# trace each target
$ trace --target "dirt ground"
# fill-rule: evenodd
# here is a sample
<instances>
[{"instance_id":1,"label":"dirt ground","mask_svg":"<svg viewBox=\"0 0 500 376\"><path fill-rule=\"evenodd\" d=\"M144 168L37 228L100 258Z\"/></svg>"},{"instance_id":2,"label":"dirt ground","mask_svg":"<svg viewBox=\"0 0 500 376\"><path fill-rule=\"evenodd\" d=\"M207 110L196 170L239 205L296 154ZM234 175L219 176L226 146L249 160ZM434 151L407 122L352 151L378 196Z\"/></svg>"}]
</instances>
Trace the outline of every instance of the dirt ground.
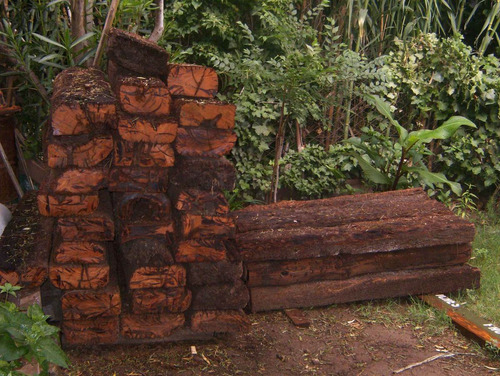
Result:
<instances>
[{"instance_id":1,"label":"dirt ground","mask_svg":"<svg viewBox=\"0 0 500 376\"><path fill-rule=\"evenodd\" d=\"M204 342L190 342L150 345L97 347L72 349L68 351L73 366L64 374L74 376L90 375L94 376L191 375L350 375L392 375L394 371L436 355L453 353L458 355L441 359L401 372L403 376L482 375L500 374L500 355L484 350L449 326L429 322L421 325L407 318L410 307L408 302L403 301L399 304L386 303L340 305L332 307L302 310L312 325L308 328L295 327L282 311L250 315L252 324L250 333L237 335L228 335ZM191 356L190 346L195 346L199 355Z\"/></svg>"}]
</instances>

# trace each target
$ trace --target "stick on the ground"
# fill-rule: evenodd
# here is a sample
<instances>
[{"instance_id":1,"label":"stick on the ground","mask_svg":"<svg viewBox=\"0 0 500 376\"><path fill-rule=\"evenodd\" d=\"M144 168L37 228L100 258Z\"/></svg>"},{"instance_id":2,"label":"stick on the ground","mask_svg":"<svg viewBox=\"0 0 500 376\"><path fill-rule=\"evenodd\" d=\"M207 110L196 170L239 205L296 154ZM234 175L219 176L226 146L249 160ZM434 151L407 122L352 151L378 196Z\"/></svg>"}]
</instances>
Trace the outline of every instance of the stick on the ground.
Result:
<instances>
[{"instance_id":1,"label":"stick on the ground","mask_svg":"<svg viewBox=\"0 0 500 376\"><path fill-rule=\"evenodd\" d=\"M119 4L119 0L112 0L108 13L106 20L101 36L97 49L93 64L93 67L98 67L103 53L104 45L107 39L109 30L112 26Z\"/></svg>"},{"instance_id":2,"label":"stick on the ground","mask_svg":"<svg viewBox=\"0 0 500 376\"><path fill-rule=\"evenodd\" d=\"M16 190L20 198L22 198L24 194L24 193L10 164L8 160L7 156L1 143L0 141L0 155L7 169L7 171Z\"/></svg>"},{"instance_id":3,"label":"stick on the ground","mask_svg":"<svg viewBox=\"0 0 500 376\"><path fill-rule=\"evenodd\" d=\"M426 364L438 359L448 358L453 357L459 355L475 355L471 353L444 353L446 354L441 354L435 355L424 360L420 362L413 363L403 368L393 371L394 374L398 374L410 369Z\"/></svg>"}]
</instances>

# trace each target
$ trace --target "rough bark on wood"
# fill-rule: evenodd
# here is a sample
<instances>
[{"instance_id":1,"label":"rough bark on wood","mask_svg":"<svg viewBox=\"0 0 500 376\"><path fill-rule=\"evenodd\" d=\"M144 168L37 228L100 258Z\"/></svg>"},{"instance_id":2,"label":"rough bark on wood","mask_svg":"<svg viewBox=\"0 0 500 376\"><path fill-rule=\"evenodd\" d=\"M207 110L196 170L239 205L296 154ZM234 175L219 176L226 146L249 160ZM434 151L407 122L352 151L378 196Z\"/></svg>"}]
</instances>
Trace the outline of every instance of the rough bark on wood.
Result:
<instances>
[{"instance_id":1,"label":"rough bark on wood","mask_svg":"<svg viewBox=\"0 0 500 376\"><path fill-rule=\"evenodd\" d=\"M116 217L128 223L134 223L148 221L171 221L171 203L167 195L163 193L136 193L116 193L113 195L114 207Z\"/></svg>"},{"instance_id":2,"label":"rough bark on wood","mask_svg":"<svg viewBox=\"0 0 500 376\"><path fill-rule=\"evenodd\" d=\"M184 239L202 239L200 238L223 236L229 237L234 236L235 225L233 219L226 216L206 216L181 212L181 234Z\"/></svg>"},{"instance_id":3,"label":"rough bark on wood","mask_svg":"<svg viewBox=\"0 0 500 376\"><path fill-rule=\"evenodd\" d=\"M341 254L337 256L322 258L312 258L297 260L252 262L246 263L247 275L247 283L248 287L259 286L268 286L289 285L308 282L326 280L337 280L346 279L366 274L413 269L420 269L465 264L471 257L471 247L469 243L459 245L448 245L432 247L406 249L389 252L366 254Z\"/></svg>"},{"instance_id":4,"label":"rough bark on wood","mask_svg":"<svg viewBox=\"0 0 500 376\"><path fill-rule=\"evenodd\" d=\"M108 172L106 168L92 168L88 169L78 168L72 168L64 170L52 170L47 184L51 192L63 194L87 194L107 187Z\"/></svg>"},{"instance_id":5,"label":"rough bark on wood","mask_svg":"<svg viewBox=\"0 0 500 376\"><path fill-rule=\"evenodd\" d=\"M42 187L37 197L39 211L41 215L53 217L74 216L83 216L91 214L97 209L99 202L99 198L98 194L90 194L68 195L52 193L49 193Z\"/></svg>"},{"instance_id":6,"label":"rough bark on wood","mask_svg":"<svg viewBox=\"0 0 500 376\"><path fill-rule=\"evenodd\" d=\"M121 325L121 335L126 338L140 339L151 338L162 338L170 336L174 330L182 327L185 322L185 318L183 314L174 314L164 313L162 314L145 314L141 315L131 314L122 314L120 321Z\"/></svg>"},{"instance_id":7,"label":"rough bark on wood","mask_svg":"<svg viewBox=\"0 0 500 376\"><path fill-rule=\"evenodd\" d=\"M122 109L128 113L136 115L159 116L165 116L171 113L172 100L170 93L165 85L160 79L152 77L151 78L139 77L125 77L117 81L115 90Z\"/></svg>"},{"instance_id":8,"label":"rough bark on wood","mask_svg":"<svg viewBox=\"0 0 500 376\"><path fill-rule=\"evenodd\" d=\"M183 156L198 157L206 157L210 158L223 156L229 153L235 145L236 139L236 135L233 131L229 130L213 128L187 127L179 127L177 131L177 136L175 142L175 149L178 154Z\"/></svg>"},{"instance_id":9,"label":"rough bark on wood","mask_svg":"<svg viewBox=\"0 0 500 376\"><path fill-rule=\"evenodd\" d=\"M85 241L63 241L59 235L59 238L55 243L53 250L53 257L55 262L59 264L98 264L104 262L107 258L108 253L111 251L111 244L107 242Z\"/></svg>"},{"instance_id":10,"label":"rough bark on wood","mask_svg":"<svg viewBox=\"0 0 500 376\"><path fill-rule=\"evenodd\" d=\"M113 88L115 88L119 81L121 79L125 77L136 77L137 75L136 73L121 66L115 62L111 60L108 60L107 65L107 74L112 87Z\"/></svg>"},{"instance_id":11,"label":"rough bark on wood","mask_svg":"<svg viewBox=\"0 0 500 376\"><path fill-rule=\"evenodd\" d=\"M119 243L125 243L134 240L141 239L145 239L155 237L159 237L164 238L166 243L170 233L171 235L174 232L173 221L169 220L170 221L157 223L151 222L147 223L120 223L120 229L118 239Z\"/></svg>"},{"instance_id":12,"label":"rough bark on wood","mask_svg":"<svg viewBox=\"0 0 500 376\"><path fill-rule=\"evenodd\" d=\"M168 188L168 184L169 170L164 168L151 168L129 167L113 167L110 169L109 180L109 190L112 192L165 192Z\"/></svg>"},{"instance_id":13,"label":"rough bark on wood","mask_svg":"<svg viewBox=\"0 0 500 376\"><path fill-rule=\"evenodd\" d=\"M181 99L175 100L175 109L179 118L179 125L183 127L196 127L198 126L210 128L217 128L229 130L234 128L236 107L235 105L214 100L206 101Z\"/></svg>"},{"instance_id":14,"label":"rough bark on wood","mask_svg":"<svg viewBox=\"0 0 500 376\"><path fill-rule=\"evenodd\" d=\"M114 28L109 31L109 37L107 50L108 58L112 61L125 68L132 71L141 76L162 76L166 74L168 65L169 55L166 50L160 47L155 43L149 41L143 38L138 35ZM134 56L131 58L131 53Z\"/></svg>"},{"instance_id":15,"label":"rough bark on wood","mask_svg":"<svg viewBox=\"0 0 500 376\"><path fill-rule=\"evenodd\" d=\"M250 321L246 315L242 310L228 310L220 311L212 310L210 311L200 311L192 313L190 320L191 328L194 332L215 333L240 333L248 332L250 329Z\"/></svg>"},{"instance_id":16,"label":"rough bark on wood","mask_svg":"<svg viewBox=\"0 0 500 376\"><path fill-rule=\"evenodd\" d=\"M115 140L114 149L114 158L113 163L115 166L126 167L130 166L139 167L170 167L174 165L175 157L173 147L169 144L155 144L139 142L131 142L120 140Z\"/></svg>"},{"instance_id":17,"label":"rough bark on wood","mask_svg":"<svg viewBox=\"0 0 500 376\"><path fill-rule=\"evenodd\" d=\"M201 158L179 157L176 160L171 183L173 187L179 187L183 189L188 188L195 188L208 191L232 190L234 188L236 177L235 169L231 162L224 158Z\"/></svg>"},{"instance_id":18,"label":"rough bark on wood","mask_svg":"<svg viewBox=\"0 0 500 376\"><path fill-rule=\"evenodd\" d=\"M251 308L253 312L281 309L319 306L365 300L389 298L411 295L424 294L448 293L463 289L477 288L479 286L480 270L466 265L446 268L415 270L372 274L339 281L320 281L284 286L254 287L250 288L251 302Z\"/></svg>"},{"instance_id":19,"label":"rough bark on wood","mask_svg":"<svg viewBox=\"0 0 500 376\"><path fill-rule=\"evenodd\" d=\"M135 314L152 313L164 313L168 312L173 313L180 313L186 311L190 305L192 296L191 291L183 287L175 288L138 289L130 291L132 312Z\"/></svg>"},{"instance_id":20,"label":"rough bark on wood","mask_svg":"<svg viewBox=\"0 0 500 376\"><path fill-rule=\"evenodd\" d=\"M249 291L245 284L241 281L237 281L234 283L192 287L192 291L193 295L191 307L192 310L232 310L243 309L248 304L249 298Z\"/></svg>"},{"instance_id":21,"label":"rough bark on wood","mask_svg":"<svg viewBox=\"0 0 500 376\"><path fill-rule=\"evenodd\" d=\"M172 118L140 118L122 114L120 117L118 124L118 133L122 139L131 142L141 142L166 144L171 143L175 140L178 130L178 122Z\"/></svg>"},{"instance_id":22,"label":"rough bark on wood","mask_svg":"<svg viewBox=\"0 0 500 376\"><path fill-rule=\"evenodd\" d=\"M196 189L187 189L175 194L174 195L175 208L179 211L183 211L195 214L207 216L225 215L229 213L229 206L227 200L222 192L218 191L204 191Z\"/></svg>"},{"instance_id":23,"label":"rough bark on wood","mask_svg":"<svg viewBox=\"0 0 500 376\"><path fill-rule=\"evenodd\" d=\"M87 168L97 166L107 159L113 151L113 138L109 135L103 135L90 138L83 138L81 142L73 142L65 138L60 140L50 139L46 148L47 154L47 163L50 168L64 168L72 166Z\"/></svg>"},{"instance_id":24,"label":"rough bark on wood","mask_svg":"<svg viewBox=\"0 0 500 376\"><path fill-rule=\"evenodd\" d=\"M243 261L290 260L308 258L334 256L340 254L362 254L394 251L404 249L468 243L472 241L474 234L474 225L450 213L446 215L432 215L417 217L388 218L376 221L350 223L333 227L313 228L309 227L299 228L287 228L248 232L236 235L236 241Z\"/></svg>"},{"instance_id":25,"label":"rough bark on wood","mask_svg":"<svg viewBox=\"0 0 500 376\"><path fill-rule=\"evenodd\" d=\"M63 343L69 345L81 345L104 344L112 344L117 342L119 338L119 319L118 315L113 317L98 317L90 319L80 320L64 320L62 324Z\"/></svg>"},{"instance_id":26,"label":"rough bark on wood","mask_svg":"<svg viewBox=\"0 0 500 376\"><path fill-rule=\"evenodd\" d=\"M222 261L227 259L226 245L223 239L208 239L202 238L200 239L179 241L175 254L175 258L176 262L185 263L197 263Z\"/></svg>"},{"instance_id":27,"label":"rough bark on wood","mask_svg":"<svg viewBox=\"0 0 500 376\"><path fill-rule=\"evenodd\" d=\"M114 239L114 223L110 195L106 190L99 191L99 205L93 213L87 216L69 217L58 218L56 225L56 234L60 236L64 241L110 241Z\"/></svg>"},{"instance_id":28,"label":"rough bark on wood","mask_svg":"<svg viewBox=\"0 0 500 376\"><path fill-rule=\"evenodd\" d=\"M212 98L217 94L218 88L218 79L216 71L212 68L203 66L187 64L169 64L169 67L167 81L167 87L172 94L178 96L185 96L201 98Z\"/></svg>"},{"instance_id":29,"label":"rough bark on wood","mask_svg":"<svg viewBox=\"0 0 500 376\"><path fill-rule=\"evenodd\" d=\"M241 279L243 274L243 265L241 261L223 261L219 262L209 262L193 263L188 265L187 279L190 286L198 286L220 284L228 284L233 283Z\"/></svg>"},{"instance_id":30,"label":"rough bark on wood","mask_svg":"<svg viewBox=\"0 0 500 376\"><path fill-rule=\"evenodd\" d=\"M71 136L99 132L113 126L116 121L116 99L113 94L110 86L102 72L94 68L85 69L74 67L63 71L55 78L52 97L51 124L53 136Z\"/></svg>"}]
</instances>

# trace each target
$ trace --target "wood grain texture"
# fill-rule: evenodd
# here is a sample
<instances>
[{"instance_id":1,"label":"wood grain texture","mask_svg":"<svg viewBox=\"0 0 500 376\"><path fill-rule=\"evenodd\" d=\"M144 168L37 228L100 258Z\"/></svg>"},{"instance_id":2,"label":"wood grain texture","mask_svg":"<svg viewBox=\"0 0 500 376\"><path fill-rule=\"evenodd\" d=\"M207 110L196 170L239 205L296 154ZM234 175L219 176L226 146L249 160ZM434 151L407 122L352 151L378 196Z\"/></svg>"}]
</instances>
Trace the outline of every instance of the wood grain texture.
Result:
<instances>
[{"instance_id":1,"label":"wood grain texture","mask_svg":"<svg viewBox=\"0 0 500 376\"><path fill-rule=\"evenodd\" d=\"M187 127L179 127L177 131L177 136L175 142L175 149L178 154L183 156L200 157L206 157L210 158L223 156L229 153L236 143L236 135L233 131L229 130L213 128Z\"/></svg>"},{"instance_id":2,"label":"wood grain texture","mask_svg":"<svg viewBox=\"0 0 500 376\"><path fill-rule=\"evenodd\" d=\"M220 191L204 191L192 188L194 189L186 189L174 194L173 200L175 204L175 208L179 211L184 211L193 214L209 216L225 215L229 213L229 206L224 194Z\"/></svg>"},{"instance_id":3,"label":"wood grain texture","mask_svg":"<svg viewBox=\"0 0 500 376\"><path fill-rule=\"evenodd\" d=\"M193 295L191 309L196 311L203 310L236 310L245 308L249 301L249 291L245 284L241 281L235 281L237 282L227 284L209 285L193 287L191 288Z\"/></svg>"},{"instance_id":4,"label":"wood grain texture","mask_svg":"<svg viewBox=\"0 0 500 376\"><path fill-rule=\"evenodd\" d=\"M165 85L160 79L152 77L148 78L142 77L124 77L118 81L115 90L121 107L125 112L136 115L157 116L165 116L170 114L173 102L170 93Z\"/></svg>"},{"instance_id":5,"label":"wood grain texture","mask_svg":"<svg viewBox=\"0 0 500 376\"><path fill-rule=\"evenodd\" d=\"M173 142L177 136L178 128L178 122L173 118L145 118L121 114L118 123L118 133L122 140L133 142L140 142L151 143L168 144Z\"/></svg>"},{"instance_id":6,"label":"wood grain texture","mask_svg":"<svg viewBox=\"0 0 500 376\"><path fill-rule=\"evenodd\" d=\"M51 217L76 216L83 216L91 214L97 209L99 202L99 198L98 194L90 194L68 195L52 193L47 192L42 188L37 196L38 208L41 215Z\"/></svg>"},{"instance_id":7,"label":"wood grain texture","mask_svg":"<svg viewBox=\"0 0 500 376\"><path fill-rule=\"evenodd\" d=\"M132 312L135 314L152 313L180 313L185 311L190 307L192 296L191 291L183 287L176 288L166 288L144 289L130 290Z\"/></svg>"},{"instance_id":8,"label":"wood grain texture","mask_svg":"<svg viewBox=\"0 0 500 376\"><path fill-rule=\"evenodd\" d=\"M169 169L161 168L120 167L111 167L109 175L109 190L112 192L166 192L168 188L169 174Z\"/></svg>"},{"instance_id":9,"label":"wood grain texture","mask_svg":"<svg viewBox=\"0 0 500 376\"><path fill-rule=\"evenodd\" d=\"M111 244L108 242L84 241L64 241L59 237L59 239L55 241L53 249L53 257L55 262L59 264L72 264L76 263L83 264L98 264L104 262L107 258L108 253L111 251Z\"/></svg>"},{"instance_id":10,"label":"wood grain texture","mask_svg":"<svg viewBox=\"0 0 500 376\"><path fill-rule=\"evenodd\" d=\"M210 101L179 99L175 101L174 107L179 118L179 125L183 127L198 127L217 128L229 130L234 128L236 107L235 105L223 102L211 100Z\"/></svg>"},{"instance_id":11,"label":"wood grain texture","mask_svg":"<svg viewBox=\"0 0 500 376\"><path fill-rule=\"evenodd\" d=\"M227 259L227 254L225 242L221 239L213 239L199 238L201 239L179 241L175 254L175 261L181 263L197 263L222 261Z\"/></svg>"},{"instance_id":12,"label":"wood grain texture","mask_svg":"<svg viewBox=\"0 0 500 376\"><path fill-rule=\"evenodd\" d=\"M120 223L119 228L118 242L125 243L133 240L142 239L146 239L154 237L160 237L165 239L166 243L168 236L174 232L173 221L169 220L155 223L156 222L136 223Z\"/></svg>"},{"instance_id":13,"label":"wood grain texture","mask_svg":"<svg viewBox=\"0 0 500 376\"><path fill-rule=\"evenodd\" d=\"M162 313L164 314L145 314L141 315L133 314L122 314L120 319L121 335L126 338L138 339L155 338L164 338L170 336L175 330L183 327L185 322L185 318L183 314Z\"/></svg>"},{"instance_id":14,"label":"wood grain texture","mask_svg":"<svg viewBox=\"0 0 500 376\"><path fill-rule=\"evenodd\" d=\"M63 170L52 170L50 175L48 184L49 190L55 193L66 194L88 194L107 187L108 172L106 168L91 168L87 169L81 168L71 168Z\"/></svg>"},{"instance_id":15,"label":"wood grain texture","mask_svg":"<svg viewBox=\"0 0 500 376\"><path fill-rule=\"evenodd\" d=\"M404 271L372 274L343 280L329 281L329 280L282 286L254 287L250 288L251 302L251 308L253 312L292 308L319 306L366 300L389 298L418 294L443 293L453 292L463 289L477 288L479 286L480 270L466 265L444 268Z\"/></svg>"},{"instance_id":16,"label":"wood grain texture","mask_svg":"<svg viewBox=\"0 0 500 376\"><path fill-rule=\"evenodd\" d=\"M234 188L236 177L235 169L231 162L224 158L203 158L177 157L175 165L173 169L173 175L171 181L172 188L184 189L189 188L195 188L206 191L232 190Z\"/></svg>"},{"instance_id":17,"label":"wood grain texture","mask_svg":"<svg viewBox=\"0 0 500 376\"><path fill-rule=\"evenodd\" d=\"M246 314L241 310L226 310L222 311L213 310L209 311L198 311L193 313L190 318L191 328L194 332L215 333L244 333L249 331L251 323Z\"/></svg>"},{"instance_id":18,"label":"wood grain texture","mask_svg":"<svg viewBox=\"0 0 500 376\"><path fill-rule=\"evenodd\" d=\"M49 278L52 284L57 288L63 290L99 289L104 287L108 284L109 280L110 267L107 263L97 264L63 264L49 263Z\"/></svg>"},{"instance_id":19,"label":"wood grain texture","mask_svg":"<svg viewBox=\"0 0 500 376\"><path fill-rule=\"evenodd\" d=\"M241 261L222 261L218 262L202 262L192 263L188 265L187 279L190 286L195 286L222 284L228 284L233 283L241 279L243 275L243 265Z\"/></svg>"},{"instance_id":20,"label":"wood grain texture","mask_svg":"<svg viewBox=\"0 0 500 376\"><path fill-rule=\"evenodd\" d=\"M77 142L71 141L66 138L58 140L53 139L49 139L46 149L47 163L50 168L64 168L72 166L87 168L97 166L106 160L111 154L113 150L113 138L109 135L103 135L90 138L86 137Z\"/></svg>"},{"instance_id":21,"label":"wood grain texture","mask_svg":"<svg viewBox=\"0 0 500 376\"><path fill-rule=\"evenodd\" d=\"M118 342L120 329L119 328L120 321L118 316L111 317L98 317L90 319L80 320L64 320L62 323L63 343L67 345L84 345L107 344L112 344Z\"/></svg>"},{"instance_id":22,"label":"wood grain texture","mask_svg":"<svg viewBox=\"0 0 500 376\"><path fill-rule=\"evenodd\" d=\"M175 157L173 147L169 144L155 144L140 142L131 142L120 140L115 140L114 147L114 154L113 165L123 167L170 167L174 165Z\"/></svg>"},{"instance_id":23,"label":"wood grain texture","mask_svg":"<svg viewBox=\"0 0 500 376\"><path fill-rule=\"evenodd\" d=\"M182 212L180 216L181 218L181 236L185 239L199 239L215 237L230 237L234 236L235 227L233 219L226 216L208 216L193 214Z\"/></svg>"},{"instance_id":24,"label":"wood grain texture","mask_svg":"<svg viewBox=\"0 0 500 376\"><path fill-rule=\"evenodd\" d=\"M217 94L218 88L218 79L216 71L212 68L197 65L185 64L169 64L169 67L167 81L167 86L172 95L179 96L185 96L201 98L212 98Z\"/></svg>"},{"instance_id":25,"label":"wood grain texture","mask_svg":"<svg viewBox=\"0 0 500 376\"><path fill-rule=\"evenodd\" d=\"M171 203L167 195L163 193L145 193L133 192L131 193L116 193L113 195L114 209L116 217L121 220L130 223L134 223L148 221L171 221Z\"/></svg>"}]
</instances>

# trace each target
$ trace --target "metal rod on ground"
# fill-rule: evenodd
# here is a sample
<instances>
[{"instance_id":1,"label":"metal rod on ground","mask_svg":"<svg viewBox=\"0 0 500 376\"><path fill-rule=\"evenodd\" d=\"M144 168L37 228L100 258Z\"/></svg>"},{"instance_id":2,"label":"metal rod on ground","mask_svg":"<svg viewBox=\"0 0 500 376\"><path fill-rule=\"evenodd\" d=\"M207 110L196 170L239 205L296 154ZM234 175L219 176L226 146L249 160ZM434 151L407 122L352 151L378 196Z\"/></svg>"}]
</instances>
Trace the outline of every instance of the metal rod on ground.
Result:
<instances>
[{"instance_id":1,"label":"metal rod on ground","mask_svg":"<svg viewBox=\"0 0 500 376\"><path fill-rule=\"evenodd\" d=\"M12 182L20 198L22 198L24 194L24 193L11 166L9 162L6 154L4 150L3 146L0 141L0 154L5 165Z\"/></svg>"},{"instance_id":2,"label":"metal rod on ground","mask_svg":"<svg viewBox=\"0 0 500 376\"><path fill-rule=\"evenodd\" d=\"M112 0L108 13L106 20L101 36L97 49L93 64L93 67L98 67L103 53L104 45L107 39L107 35L109 31L112 26L119 4L119 0Z\"/></svg>"}]
</instances>

